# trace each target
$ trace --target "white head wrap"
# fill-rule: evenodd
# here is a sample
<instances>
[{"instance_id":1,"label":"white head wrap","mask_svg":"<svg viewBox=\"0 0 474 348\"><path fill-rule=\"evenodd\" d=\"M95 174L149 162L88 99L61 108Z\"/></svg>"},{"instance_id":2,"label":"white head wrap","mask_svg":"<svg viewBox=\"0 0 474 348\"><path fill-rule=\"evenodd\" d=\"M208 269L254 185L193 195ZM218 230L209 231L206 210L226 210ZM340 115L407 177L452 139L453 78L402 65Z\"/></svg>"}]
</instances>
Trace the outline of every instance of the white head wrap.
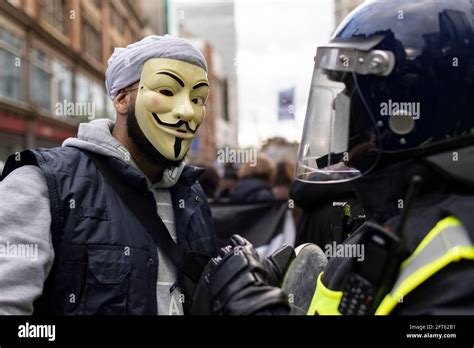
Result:
<instances>
[{"instance_id":1,"label":"white head wrap","mask_svg":"<svg viewBox=\"0 0 474 348\"><path fill-rule=\"evenodd\" d=\"M192 44L187 40L168 35L162 36L150 35L137 42L131 44L124 48L120 47L115 49L108 61L108 66L105 76L105 82L108 95L113 100L117 95L119 90L124 88L140 80L141 73L143 65L146 61L152 58L165 58L179 60L201 67L207 72L207 65L203 54Z\"/></svg>"}]
</instances>

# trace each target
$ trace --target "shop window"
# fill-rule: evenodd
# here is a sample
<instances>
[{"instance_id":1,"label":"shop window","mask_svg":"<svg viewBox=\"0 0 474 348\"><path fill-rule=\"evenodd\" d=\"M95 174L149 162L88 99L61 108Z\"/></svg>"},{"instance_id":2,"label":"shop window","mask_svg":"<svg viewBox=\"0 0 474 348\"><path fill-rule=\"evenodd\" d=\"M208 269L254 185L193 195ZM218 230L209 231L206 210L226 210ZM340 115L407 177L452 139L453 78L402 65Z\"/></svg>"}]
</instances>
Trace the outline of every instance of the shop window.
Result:
<instances>
[{"instance_id":1,"label":"shop window","mask_svg":"<svg viewBox=\"0 0 474 348\"><path fill-rule=\"evenodd\" d=\"M53 67L54 83L56 87L56 94L55 98L57 102L62 102L66 99L66 102L73 102L73 97L72 84L73 78L71 69L66 65L58 61L53 61Z\"/></svg>"},{"instance_id":2,"label":"shop window","mask_svg":"<svg viewBox=\"0 0 474 348\"><path fill-rule=\"evenodd\" d=\"M124 30L124 20L123 18L117 10L113 7L111 7L110 12L111 17L110 20L112 25L118 33L122 34Z\"/></svg>"},{"instance_id":3,"label":"shop window","mask_svg":"<svg viewBox=\"0 0 474 348\"><path fill-rule=\"evenodd\" d=\"M100 31L95 28L88 20L83 17L82 22L81 36L82 38L81 42L83 51L100 63L102 62L102 44L101 35Z\"/></svg>"},{"instance_id":4,"label":"shop window","mask_svg":"<svg viewBox=\"0 0 474 348\"><path fill-rule=\"evenodd\" d=\"M66 15L66 0L40 0L39 4L40 6L40 17L64 34L67 34Z\"/></svg>"},{"instance_id":5,"label":"shop window","mask_svg":"<svg viewBox=\"0 0 474 348\"><path fill-rule=\"evenodd\" d=\"M87 116L89 120L100 118L107 118L114 119L115 112L110 113L113 109L113 106L107 96L103 84L95 82L79 72L76 77L77 105L80 105L83 111L79 116Z\"/></svg>"},{"instance_id":6,"label":"shop window","mask_svg":"<svg viewBox=\"0 0 474 348\"><path fill-rule=\"evenodd\" d=\"M23 63L21 59L22 55L22 40L12 33L0 27L0 82L1 80L0 89L0 96L16 100L22 100L21 85L21 68Z\"/></svg>"},{"instance_id":7,"label":"shop window","mask_svg":"<svg viewBox=\"0 0 474 348\"><path fill-rule=\"evenodd\" d=\"M31 70L30 93L31 100L36 104L44 109L49 111L51 108L51 103L52 71L52 64L50 58L45 53L38 49L33 48L31 54Z\"/></svg>"}]
</instances>

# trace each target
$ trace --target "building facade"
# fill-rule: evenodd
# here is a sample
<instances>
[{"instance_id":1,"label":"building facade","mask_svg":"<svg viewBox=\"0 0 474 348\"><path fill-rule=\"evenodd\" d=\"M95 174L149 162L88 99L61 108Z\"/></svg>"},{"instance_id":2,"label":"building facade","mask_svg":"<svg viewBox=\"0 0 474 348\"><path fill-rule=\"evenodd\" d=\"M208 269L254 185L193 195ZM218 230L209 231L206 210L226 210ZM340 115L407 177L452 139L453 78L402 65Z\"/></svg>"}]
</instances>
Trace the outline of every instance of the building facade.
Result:
<instances>
[{"instance_id":1,"label":"building facade","mask_svg":"<svg viewBox=\"0 0 474 348\"><path fill-rule=\"evenodd\" d=\"M0 172L7 155L26 148L59 146L66 137L75 136L78 124L92 119L105 117L115 119L115 114L112 104L106 95L104 81L107 61L115 47L122 47L142 37L144 24L141 18L139 2L135 0L9 0L0 2Z\"/></svg>"}]
</instances>

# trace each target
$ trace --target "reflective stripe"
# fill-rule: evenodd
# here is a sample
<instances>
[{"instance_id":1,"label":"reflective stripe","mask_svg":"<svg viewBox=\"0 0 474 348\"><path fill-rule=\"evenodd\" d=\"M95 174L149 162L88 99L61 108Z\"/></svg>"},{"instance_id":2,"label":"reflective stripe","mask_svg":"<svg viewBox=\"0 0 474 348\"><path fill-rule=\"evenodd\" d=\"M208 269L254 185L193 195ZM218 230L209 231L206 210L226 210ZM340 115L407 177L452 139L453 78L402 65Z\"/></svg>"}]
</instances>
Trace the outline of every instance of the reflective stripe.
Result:
<instances>
[{"instance_id":1,"label":"reflective stripe","mask_svg":"<svg viewBox=\"0 0 474 348\"><path fill-rule=\"evenodd\" d=\"M338 310L339 304L344 293L340 291L336 291L326 288L321 280L324 273L325 272L321 272L318 277L317 282L316 290L307 313L307 315L315 315L316 313L322 315L342 315Z\"/></svg>"},{"instance_id":2,"label":"reflective stripe","mask_svg":"<svg viewBox=\"0 0 474 348\"><path fill-rule=\"evenodd\" d=\"M428 233L409 258L402 263L400 272L397 280L391 292L384 299L377 309L375 315L380 315L389 314L401 299L433 275L451 263L464 259L469 259L474 260L474 247L467 232L461 224L459 220L453 217L449 217L442 220Z\"/></svg>"},{"instance_id":3,"label":"reflective stripe","mask_svg":"<svg viewBox=\"0 0 474 348\"><path fill-rule=\"evenodd\" d=\"M433 229L427 234L419 244L415 250L410 256L409 258L402 263L402 268L406 264L410 262L419 252L425 248L428 243L442 231L445 229L450 227L461 226L461 224L459 220L453 217L447 217L437 223Z\"/></svg>"},{"instance_id":4,"label":"reflective stripe","mask_svg":"<svg viewBox=\"0 0 474 348\"><path fill-rule=\"evenodd\" d=\"M439 233L430 241L428 245L418 252L416 256L410 260L408 258L401 266L401 272L390 294L394 296L396 291L405 280L421 268L435 261L447 253L452 249L459 246L470 246L471 244L468 236L462 226L451 226Z\"/></svg>"}]
</instances>

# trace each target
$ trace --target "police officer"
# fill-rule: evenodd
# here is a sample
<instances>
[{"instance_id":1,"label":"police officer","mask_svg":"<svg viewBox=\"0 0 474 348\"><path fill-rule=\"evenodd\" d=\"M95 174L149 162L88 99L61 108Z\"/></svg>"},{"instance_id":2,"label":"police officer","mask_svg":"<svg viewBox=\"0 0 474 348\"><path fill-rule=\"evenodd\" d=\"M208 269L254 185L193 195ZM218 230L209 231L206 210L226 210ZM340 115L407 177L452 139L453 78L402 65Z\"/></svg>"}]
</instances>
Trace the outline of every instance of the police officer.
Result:
<instances>
[{"instance_id":1,"label":"police officer","mask_svg":"<svg viewBox=\"0 0 474 348\"><path fill-rule=\"evenodd\" d=\"M465 280L474 278L474 114L474 5L472 0L367 1L348 16L327 45L318 47L296 176L302 181L322 184L350 181L370 219L345 241L344 245L362 246L363 257L357 259L352 255L331 258L323 271L317 270L317 283L307 314L474 314L474 284ZM207 278L215 312L223 314L289 314L288 294L278 287L269 285L267 268L250 244L236 235L231 242L212 263Z\"/></svg>"}]
</instances>

